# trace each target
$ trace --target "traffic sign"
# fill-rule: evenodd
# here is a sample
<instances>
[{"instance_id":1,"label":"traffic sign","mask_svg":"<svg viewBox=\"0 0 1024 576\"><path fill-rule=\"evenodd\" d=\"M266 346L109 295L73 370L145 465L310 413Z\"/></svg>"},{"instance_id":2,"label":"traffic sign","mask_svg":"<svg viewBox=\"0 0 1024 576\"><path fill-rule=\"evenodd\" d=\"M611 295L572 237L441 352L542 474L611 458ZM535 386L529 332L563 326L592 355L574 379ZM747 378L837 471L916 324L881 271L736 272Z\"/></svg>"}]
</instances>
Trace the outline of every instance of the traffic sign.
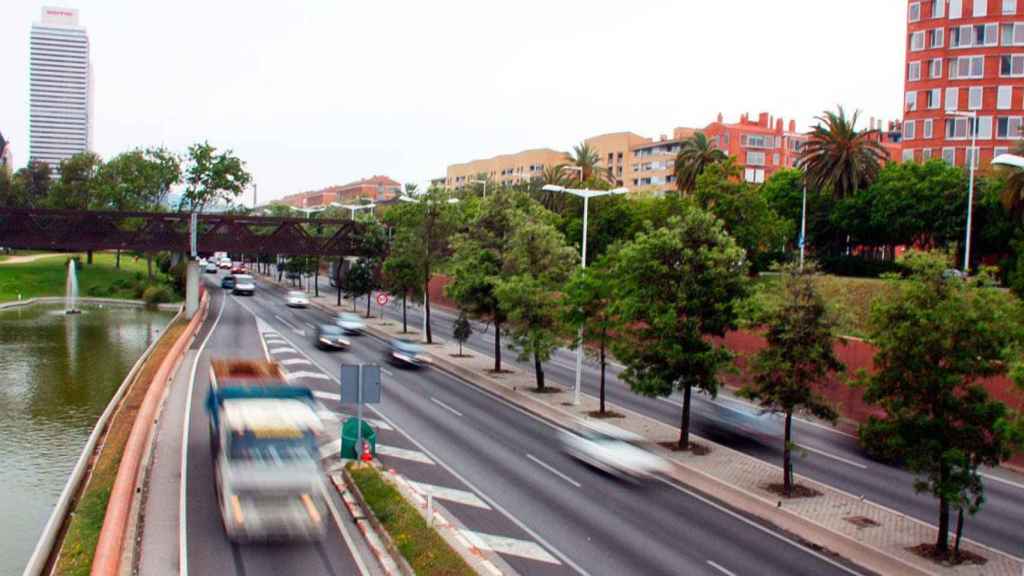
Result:
<instances>
[{"instance_id":1,"label":"traffic sign","mask_svg":"<svg viewBox=\"0 0 1024 576\"><path fill-rule=\"evenodd\" d=\"M376 300L377 304L383 306L388 304L390 297L388 293L382 293L377 294Z\"/></svg>"}]
</instances>

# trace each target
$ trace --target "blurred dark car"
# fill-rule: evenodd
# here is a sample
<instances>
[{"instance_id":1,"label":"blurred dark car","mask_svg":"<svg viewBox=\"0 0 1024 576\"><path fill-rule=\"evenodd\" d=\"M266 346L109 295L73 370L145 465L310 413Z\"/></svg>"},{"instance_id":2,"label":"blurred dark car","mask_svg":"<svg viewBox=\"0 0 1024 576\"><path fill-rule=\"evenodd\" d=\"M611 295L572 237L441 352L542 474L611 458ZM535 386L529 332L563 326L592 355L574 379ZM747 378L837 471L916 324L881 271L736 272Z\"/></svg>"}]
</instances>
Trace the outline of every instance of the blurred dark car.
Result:
<instances>
[{"instance_id":1,"label":"blurred dark car","mask_svg":"<svg viewBox=\"0 0 1024 576\"><path fill-rule=\"evenodd\" d=\"M221 288L226 289L233 290L236 285L236 281L235 277L231 275L227 275L222 279L221 284Z\"/></svg>"},{"instance_id":2,"label":"blurred dark car","mask_svg":"<svg viewBox=\"0 0 1024 576\"><path fill-rule=\"evenodd\" d=\"M424 352L422 346L412 341L403 339L393 339L390 343L389 349L386 353L386 359L392 364L398 366L412 368L417 368L429 365L431 361Z\"/></svg>"},{"instance_id":3,"label":"blurred dark car","mask_svg":"<svg viewBox=\"0 0 1024 576\"><path fill-rule=\"evenodd\" d=\"M322 324L317 326L314 332L314 342L317 347L324 350L341 350L350 348L351 342L345 338L341 328L332 324Z\"/></svg>"}]
</instances>

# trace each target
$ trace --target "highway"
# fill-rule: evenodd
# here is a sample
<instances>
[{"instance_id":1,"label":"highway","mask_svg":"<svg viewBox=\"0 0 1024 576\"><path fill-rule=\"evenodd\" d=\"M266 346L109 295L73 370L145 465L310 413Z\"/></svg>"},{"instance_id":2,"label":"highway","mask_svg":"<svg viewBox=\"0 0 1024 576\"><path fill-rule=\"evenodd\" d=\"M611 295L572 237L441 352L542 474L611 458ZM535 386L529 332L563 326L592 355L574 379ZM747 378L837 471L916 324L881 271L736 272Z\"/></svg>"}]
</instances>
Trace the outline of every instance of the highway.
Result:
<instances>
[{"instance_id":1,"label":"highway","mask_svg":"<svg viewBox=\"0 0 1024 576\"><path fill-rule=\"evenodd\" d=\"M826 425L794 418L794 441L803 449L795 456L795 472L934 525L937 521L938 502L929 495L914 493L912 475L905 470L870 459L863 453L854 437ZM1024 531L1020 528L1024 513L1024 481L1018 475L1002 470L988 470L985 476L986 502L978 515L965 520L964 536L1019 557L1024 556ZM775 436L754 437L738 428L734 418L722 418L722 410L749 413L752 405L723 393L715 401L701 394L693 394L691 429L694 433L775 465L782 466L782 421L777 419ZM606 378L606 397L609 402L678 427L682 398L649 398L634 394L620 377L621 367L609 363ZM560 349L544 367L549 382L571 386L575 381L575 350ZM493 356L493 328L474 321L474 333L466 344L467 349ZM431 309L433 334L451 340L454 315L436 306ZM582 391L597 398L599 392L599 369L596 360L588 357L584 362ZM408 312L409 329L419 330L422 322L421 309L409 307ZM396 305L374 306L375 314L383 309L389 318L401 319L401 301ZM502 360L532 373L532 364L515 362L515 352L505 350Z\"/></svg>"},{"instance_id":2,"label":"highway","mask_svg":"<svg viewBox=\"0 0 1024 576\"><path fill-rule=\"evenodd\" d=\"M470 541L498 555L503 563L521 574L835 574L861 573L845 564L803 546L759 522L669 482L637 486L603 475L568 458L559 447L556 427L436 369L409 371L385 366L383 402L366 413L377 423L380 460L435 496L452 513ZM311 344L310 331L315 324L333 320L329 314L316 309L293 310L284 306L284 290L261 281L255 297L229 297L218 342L217 353L256 355L262 337L271 356L295 370L294 376L314 388L324 404L325 419L343 419L350 409L337 404L339 364L382 361L387 344L371 336L354 337L350 351L324 353ZM337 441L325 441L322 447L326 468L337 467ZM193 414L194 437L206 436L195 421L206 418ZM200 471L190 472L198 482L209 481ZM197 445L195 462L209 456Z\"/></svg>"}]
</instances>

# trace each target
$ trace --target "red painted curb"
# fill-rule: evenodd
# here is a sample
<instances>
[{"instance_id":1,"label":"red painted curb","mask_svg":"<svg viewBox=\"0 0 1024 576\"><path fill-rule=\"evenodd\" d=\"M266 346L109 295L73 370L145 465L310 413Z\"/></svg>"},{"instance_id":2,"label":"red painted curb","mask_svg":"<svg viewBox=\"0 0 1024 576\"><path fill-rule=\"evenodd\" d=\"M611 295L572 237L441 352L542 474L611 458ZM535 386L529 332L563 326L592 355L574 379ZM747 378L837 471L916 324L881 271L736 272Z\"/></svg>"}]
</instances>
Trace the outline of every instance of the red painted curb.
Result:
<instances>
[{"instance_id":1,"label":"red painted curb","mask_svg":"<svg viewBox=\"0 0 1024 576\"><path fill-rule=\"evenodd\" d=\"M147 391L127 440L105 513L104 520L97 543L91 568L91 576L115 576L119 573L125 537L134 490L145 449L165 387L186 347L205 319L209 302L204 295L200 313L196 314L162 361Z\"/></svg>"}]
</instances>

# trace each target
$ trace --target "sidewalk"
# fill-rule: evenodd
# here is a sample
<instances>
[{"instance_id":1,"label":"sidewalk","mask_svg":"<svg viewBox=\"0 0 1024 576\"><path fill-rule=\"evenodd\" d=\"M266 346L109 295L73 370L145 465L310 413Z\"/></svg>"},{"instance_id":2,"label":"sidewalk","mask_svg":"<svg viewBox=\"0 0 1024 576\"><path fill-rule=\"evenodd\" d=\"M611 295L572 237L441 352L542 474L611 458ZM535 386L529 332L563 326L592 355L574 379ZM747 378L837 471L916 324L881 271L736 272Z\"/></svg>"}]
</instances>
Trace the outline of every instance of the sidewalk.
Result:
<instances>
[{"instance_id":1,"label":"sidewalk","mask_svg":"<svg viewBox=\"0 0 1024 576\"><path fill-rule=\"evenodd\" d=\"M615 426L644 437L652 443L651 450L676 464L673 476L680 483L769 522L788 532L846 558L863 567L885 574L990 575L1019 576L1024 573L1024 561L965 538L960 548L987 558L985 565L944 566L922 558L907 549L919 544L935 542L936 527L797 474L797 481L822 493L819 497L783 500L763 487L768 483L782 481L781 468L693 435L692 439L712 450L704 456L672 452L656 444L676 441L678 429L609 402L607 408L623 414L625 418L594 420L587 413L597 410L597 399L584 394L580 405L572 406L568 383L549 381L549 387L563 388L561 392L541 394L531 392L535 387L534 372L511 368L509 373L498 375L491 373L493 357L473 351L470 357L456 358L458 343L444 343L435 337L435 344L426 347L437 368L473 383L547 420L572 428L585 421ZM368 331L380 337L419 337L418 330L401 335L401 322L379 318L367 319ZM333 295L310 299L314 306L332 312L351 310L351 301L345 299L338 308Z\"/></svg>"}]
</instances>

